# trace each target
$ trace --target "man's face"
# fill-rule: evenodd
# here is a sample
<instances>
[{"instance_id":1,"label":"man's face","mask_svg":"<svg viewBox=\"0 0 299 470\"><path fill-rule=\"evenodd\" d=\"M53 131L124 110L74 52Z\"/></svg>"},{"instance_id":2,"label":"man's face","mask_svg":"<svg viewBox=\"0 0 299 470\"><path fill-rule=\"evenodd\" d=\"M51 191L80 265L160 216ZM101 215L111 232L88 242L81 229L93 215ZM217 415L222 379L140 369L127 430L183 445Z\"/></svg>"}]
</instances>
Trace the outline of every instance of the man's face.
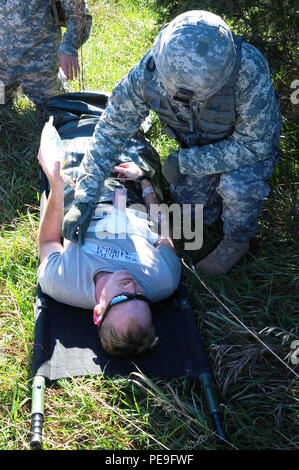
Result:
<instances>
[{"instance_id":1,"label":"man's face","mask_svg":"<svg viewBox=\"0 0 299 470\"><path fill-rule=\"evenodd\" d=\"M114 305L105 317L104 324L107 325L113 326L120 331L125 330L129 319L135 317L142 328L147 328L152 322L151 312L149 306L145 301L135 299ZM111 275L106 282L102 291L99 306L102 313L104 312L112 298L125 292L134 294L137 293L143 294L143 290L141 286L134 278L130 272L125 270L120 270L111 274Z\"/></svg>"},{"instance_id":2,"label":"man's face","mask_svg":"<svg viewBox=\"0 0 299 470\"><path fill-rule=\"evenodd\" d=\"M141 286L134 278L130 272L126 270L118 270L110 275L103 288L101 296L104 301L108 304L112 298L124 292L134 293L138 293L143 294L143 290Z\"/></svg>"}]
</instances>

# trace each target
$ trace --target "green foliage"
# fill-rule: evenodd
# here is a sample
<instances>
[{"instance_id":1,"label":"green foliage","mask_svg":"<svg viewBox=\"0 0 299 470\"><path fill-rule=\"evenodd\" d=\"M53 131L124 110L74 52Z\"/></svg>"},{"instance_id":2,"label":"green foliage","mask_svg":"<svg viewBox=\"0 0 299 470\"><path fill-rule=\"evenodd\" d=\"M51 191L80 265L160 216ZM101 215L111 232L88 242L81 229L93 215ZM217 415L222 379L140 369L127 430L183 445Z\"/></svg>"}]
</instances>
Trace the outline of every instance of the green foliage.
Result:
<instances>
[{"instance_id":1,"label":"green foliage","mask_svg":"<svg viewBox=\"0 0 299 470\"><path fill-rule=\"evenodd\" d=\"M84 69L84 84L86 89L111 92L117 80L121 78L138 62L151 46L154 37L158 31L155 21L155 16L151 11L144 7L140 10L138 1L118 0L112 4L109 0L98 1L92 0L90 4L93 10L93 25L89 41L83 48L84 57L82 65ZM77 91L79 83L73 85L72 89Z\"/></svg>"},{"instance_id":2,"label":"green foliage","mask_svg":"<svg viewBox=\"0 0 299 470\"><path fill-rule=\"evenodd\" d=\"M297 131L293 117L295 109L290 100L290 82L295 54L290 45L293 40L294 2L204 0L191 3L198 8L212 8L257 47L259 38L273 46L273 64L278 64L275 86L280 90L284 113L284 126L281 143L284 154L271 181L272 192L265 204L259 224L259 231L252 241L250 253L229 275L221 278L198 277L184 264L187 286L194 311L219 389L225 428L229 437L230 448L252 450L278 449L291 450L299 447L295 432L297 390L295 364L291 362L292 345L298 338L297 316L298 300L298 252L296 182ZM34 334L33 308L35 297L37 254L39 168L36 157L43 120L29 101L23 97L15 104L11 113L0 113L0 358L0 450L29 449L31 391L31 362ZM140 450L214 450L223 448L217 441L202 391L198 385L185 379L148 378L138 372L127 379L119 378L88 377L60 380L45 389L44 449ZM91 0L94 22L92 36L83 48L84 79L86 89L111 91L114 85L142 56L150 46L161 24L192 5L187 1L141 0ZM211 251L222 238L221 223L204 232L204 249L187 257L178 245L179 252L189 264ZM177 145L165 137L157 119L153 115L154 125L149 135L163 160ZM79 82L72 84L73 91L79 88Z\"/></svg>"},{"instance_id":3,"label":"green foliage","mask_svg":"<svg viewBox=\"0 0 299 470\"><path fill-rule=\"evenodd\" d=\"M298 6L294 0L199 0L173 0L171 3L166 0L148 0L148 4L157 9L163 21L169 21L179 14L189 10L208 10L224 18L230 25L236 34L244 35L245 40L262 50L270 62L274 65L288 64L295 65L297 45L297 12Z\"/></svg>"}]
</instances>

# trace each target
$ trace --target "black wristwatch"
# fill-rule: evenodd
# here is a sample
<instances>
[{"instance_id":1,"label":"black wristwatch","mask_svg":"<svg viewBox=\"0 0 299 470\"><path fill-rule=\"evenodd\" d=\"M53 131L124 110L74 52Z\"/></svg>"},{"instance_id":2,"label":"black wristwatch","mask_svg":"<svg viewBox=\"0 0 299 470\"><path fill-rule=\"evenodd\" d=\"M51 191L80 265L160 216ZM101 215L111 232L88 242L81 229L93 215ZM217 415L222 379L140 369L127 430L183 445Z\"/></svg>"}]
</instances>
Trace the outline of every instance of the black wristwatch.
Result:
<instances>
[{"instance_id":1,"label":"black wristwatch","mask_svg":"<svg viewBox=\"0 0 299 470\"><path fill-rule=\"evenodd\" d=\"M136 179L134 181L137 188L137 189L141 189L141 183L143 180L149 178L144 174L140 176Z\"/></svg>"}]
</instances>

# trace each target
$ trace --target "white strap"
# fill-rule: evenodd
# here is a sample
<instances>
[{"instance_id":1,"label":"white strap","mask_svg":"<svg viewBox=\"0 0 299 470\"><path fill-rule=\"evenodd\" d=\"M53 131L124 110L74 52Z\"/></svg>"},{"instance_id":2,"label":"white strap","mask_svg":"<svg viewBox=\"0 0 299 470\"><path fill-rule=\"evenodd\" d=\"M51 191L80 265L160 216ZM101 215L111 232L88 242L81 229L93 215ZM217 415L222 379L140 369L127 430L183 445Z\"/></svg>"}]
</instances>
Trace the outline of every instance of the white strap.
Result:
<instances>
[{"instance_id":1,"label":"white strap","mask_svg":"<svg viewBox=\"0 0 299 470\"><path fill-rule=\"evenodd\" d=\"M151 193L154 193L154 191L152 187L150 186L146 188L145 188L142 193L142 198L143 198L147 195Z\"/></svg>"}]
</instances>

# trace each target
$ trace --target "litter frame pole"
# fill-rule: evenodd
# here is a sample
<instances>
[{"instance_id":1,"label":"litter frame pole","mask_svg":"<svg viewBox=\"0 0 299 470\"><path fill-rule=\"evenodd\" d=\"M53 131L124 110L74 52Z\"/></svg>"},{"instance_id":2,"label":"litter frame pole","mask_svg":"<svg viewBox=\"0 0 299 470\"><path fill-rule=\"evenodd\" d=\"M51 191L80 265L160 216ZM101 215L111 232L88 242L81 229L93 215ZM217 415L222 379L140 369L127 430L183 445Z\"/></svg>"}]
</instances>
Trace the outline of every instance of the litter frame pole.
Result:
<instances>
[{"instance_id":1,"label":"litter frame pole","mask_svg":"<svg viewBox=\"0 0 299 470\"><path fill-rule=\"evenodd\" d=\"M199 375L199 380L203 388L204 394L206 398L211 415L212 415L217 432L218 437L220 442L227 442L227 437L223 428L220 415L221 415L220 410L218 403L216 390L216 386L212 376L210 372L206 372Z\"/></svg>"},{"instance_id":2,"label":"litter frame pole","mask_svg":"<svg viewBox=\"0 0 299 470\"><path fill-rule=\"evenodd\" d=\"M218 440L223 444L228 442L227 437L222 425L220 408L219 408L215 382L211 373L209 364L207 356L200 336L198 343L200 352L203 361L202 370L199 374L198 381L202 387L208 406L210 414L213 418L216 430L218 436ZM182 283L182 279L179 289L180 305L182 310L188 311L190 315L194 316L193 310L188 297L186 287Z\"/></svg>"},{"instance_id":3,"label":"litter frame pole","mask_svg":"<svg viewBox=\"0 0 299 470\"><path fill-rule=\"evenodd\" d=\"M42 449L43 445L42 436L43 420L44 416L44 401L45 379L43 376L35 376L33 380L32 389L31 419L31 434L30 447L34 450L38 450Z\"/></svg>"}]
</instances>

